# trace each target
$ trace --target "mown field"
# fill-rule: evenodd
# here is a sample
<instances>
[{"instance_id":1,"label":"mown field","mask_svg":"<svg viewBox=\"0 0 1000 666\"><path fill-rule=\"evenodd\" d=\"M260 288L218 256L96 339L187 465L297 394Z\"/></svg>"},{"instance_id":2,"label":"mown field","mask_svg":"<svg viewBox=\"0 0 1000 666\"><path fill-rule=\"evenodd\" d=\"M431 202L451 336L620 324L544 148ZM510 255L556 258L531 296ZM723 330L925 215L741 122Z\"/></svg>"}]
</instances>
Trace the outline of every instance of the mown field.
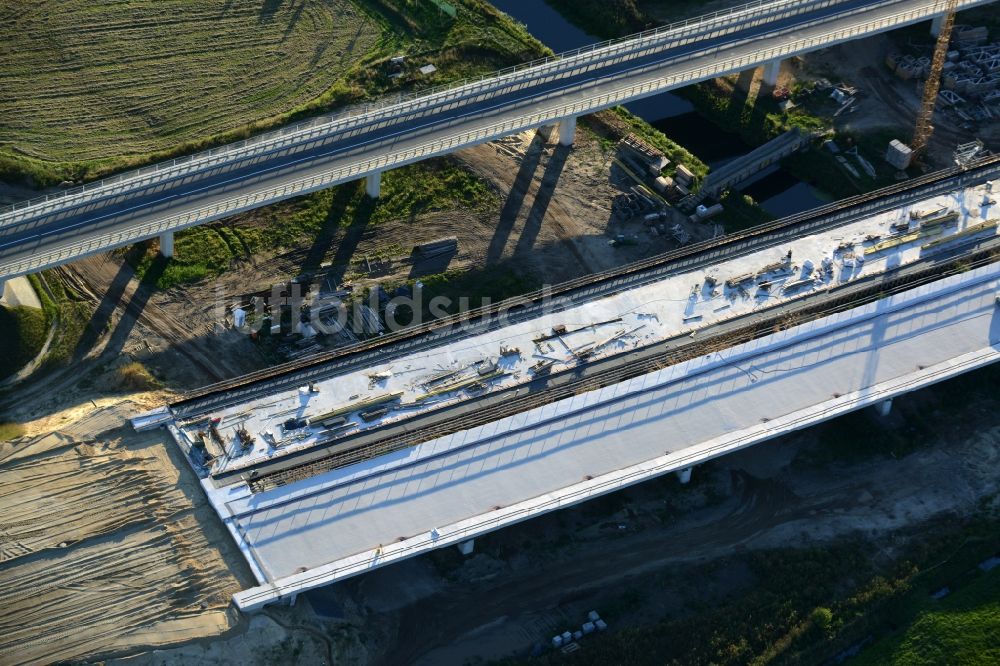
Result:
<instances>
[{"instance_id":1,"label":"mown field","mask_svg":"<svg viewBox=\"0 0 1000 666\"><path fill-rule=\"evenodd\" d=\"M48 162L90 162L161 151L288 111L317 97L378 50L383 26L349 0L37 0L2 3L0 50L0 150L4 156L29 157Z\"/></svg>"},{"instance_id":2,"label":"mown field","mask_svg":"<svg viewBox=\"0 0 1000 666\"><path fill-rule=\"evenodd\" d=\"M481 0L453 0L454 18L442 13L430 0L31 0L9 0L0 5L0 179L43 185L88 180L122 169L202 149L357 102L479 74L540 55L546 49L519 26ZM399 78L390 78L389 57L405 53L411 59ZM418 67L431 62L439 68L433 76L420 75Z\"/></svg>"}]
</instances>

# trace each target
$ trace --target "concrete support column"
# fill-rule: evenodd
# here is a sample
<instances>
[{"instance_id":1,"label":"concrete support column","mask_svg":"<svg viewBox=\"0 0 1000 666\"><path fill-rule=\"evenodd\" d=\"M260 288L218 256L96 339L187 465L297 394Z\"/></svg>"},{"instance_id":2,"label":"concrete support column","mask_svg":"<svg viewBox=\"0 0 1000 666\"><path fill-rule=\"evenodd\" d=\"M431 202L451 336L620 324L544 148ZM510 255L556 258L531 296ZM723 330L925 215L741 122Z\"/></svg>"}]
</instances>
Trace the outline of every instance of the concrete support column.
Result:
<instances>
[{"instance_id":1,"label":"concrete support column","mask_svg":"<svg viewBox=\"0 0 1000 666\"><path fill-rule=\"evenodd\" d=\"M5 294L6 278L0 278L0 301L4 301Z\"/></svg>"},{"instance_id":2,"label":"concrete support column","mask_svg":"<svg viewBox=\"0 0 1000 666\"><path fill-rule=\"evenodd\" d=\"M167 232L159 235L159 249L160 255L166 258L171 258L174 254L174 232Z\"/></svg>"},{"instance_id":3,"label":"concrete support column","mask_svg":"<svg viewBox=\"0 0 1000 666\"><path fill-rule=\"evenodd\" d=\"M559 144L563 146L572 146L575 140L576 116L571 116L561 120L559 124Z\"/></svg>"},{"instance_id":4,"label":"concrete support column","mask_svg":"<svg viewBox=\"0 0 1000 666\"><path fill-rule=\"evenodd\" d=\"M763 78L763 82L765 86L773 87L777 85L778 79L780 73L782 61L780 59L769 62L764 65Z\"/></svg>"},{"instance_id":5,"label":"concrete support column","mask_svg":"<svg viewBox=\"0 0 1000 666\"><path fill-rule=\"evenodd\" d=\"M472 554L474 551L474 539L470 539L466 541L456 545L460 553L467 556Z\"/></svg>"},{"instance_id":6,"label":"concrete support column","mask_svg":"<svg viewBox=\"0 0 1000 666\"><path fill-rule=\"evenodd\" d=\"M296 592L291 594L288 598L288 607L292 607L296 604L298 592Z\"/></svg>"},{"instance_id":7,"label":"concrete support column","mask_svg":"<svg viewBox=\"0 0 1000 666\"><path fill-rule=\"evenodd\" d=\"M941 15L933 18L931 23L930 34L935 37L939 36L944 22L945 16Z\"/></svg>"},{"instance_id":8,"label":"concrete support column","mask_svg":"<svg viewBox=\"0 0 1000 666\"><path fill-rule=\"evenodd\" d=\"M693 467L689 467L680 470L676 470L675 473L678 479L681 484L686 484L690 482L692 473Z\"/></svg>"},{"instance_id":9,"label":"concrete support column","mask_svg":"<svg viewBox=\"0 0 1000 666\"><path fill-rule=\"evenodd\" d=\"M377 171L370 174L365 177L366 185L366 194L373 199L377 199L380 197L381 183L381 171Z\"/></svg>"},{"instance_id":10,"label":"concrete support column","mask_svg":"<svg viewBox=\"0 0 1000 666\"><path fill-rule=\"evenodd\" d=\"M893 401L891 398L881 402L877 406L878 412L881 417L885 418L890 415Z\"/></svg>"}]
</instances>

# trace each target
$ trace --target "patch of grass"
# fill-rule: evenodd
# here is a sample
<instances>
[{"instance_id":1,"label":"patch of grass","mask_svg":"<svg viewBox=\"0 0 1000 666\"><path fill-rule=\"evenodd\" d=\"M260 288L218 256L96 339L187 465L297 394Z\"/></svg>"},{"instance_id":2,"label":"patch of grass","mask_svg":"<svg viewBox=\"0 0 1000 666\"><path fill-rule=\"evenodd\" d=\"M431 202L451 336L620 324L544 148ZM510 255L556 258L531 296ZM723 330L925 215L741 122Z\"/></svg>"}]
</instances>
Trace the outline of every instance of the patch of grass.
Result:
<instances>
[{"instance_id":1,"label":"patch of grass","mask_svg":"<svg viewBox=\"0 0 1000 666\"><path fill-rule=\"evenodd\" d=\"M0 441L7 441L19 438L24 435L25 429L23 425L11 422L0 422Z\"/></svg>"},{"instance_id":2,"label":"patch of grass","mask_svg":"<svg viewBox=\"0 0 1000 666\"><path fill-rule=\"evenodd\" d=\"M88 301L65 286L56 273L50 270L42 272L42 276L54 296L54 301L50 300L43 290L39 292L44 308L47 302L54 310L59 319L56 333L42 367L54 367L64 365L71 360L78 344L94 312L94 306Z\"/></svg>"},{"instance_id":3,"label":"patch of grass","mask_svg":"<svg viewBox=\"0 0 1000 666\"><path fill-rule=\"evenodd\" d=\"M795 127L808 131L824 131L830 128L829 120L814 115L799 107L786 112L781 111L776 100L769 96L748 97L745 93L739 92L731 80L723 78L681 88L678 94L692 102L700 113L720 126L738 133L747 144L756 146L764 143Z\"/></svg>"},{"instance_id":4,"label":"patch of grass","mask_svg":"<svg viewBox=\"0 0 1000 666\"><path fill-rule=\"evenodd\" d=\"M859 666L882 666L886 665L917 666L950 663L974 666L1000 663L1000 569L995 569L965 587L937 602L925 594L915 598L915 617L895 635L886 638L862 653L855 663Z\"/></svg>"},{"instance_id":5,"label":"patch of grass","mask_svg":"<svg viewBox=\"0 0 1000 666\"><path fill-rule=\"evenodd\" d=\"M105 383L105 389L132 392L153 390L161 387L161 383L155 379L142 363L134 361L120 366L113 371Z\"/></svg>"},{"instance_id":6,"label":"patch of grass","mask_svg":"<svg viewBox=\"0 0 1000 666\"><path fill-rule=\"evenodd\" d=\"M415 221L419 215L436 210L445 210L460 206L481 210L497 205L498 196L489 184L448 158L436 158L383 173L381 198L374 202L367 198L360 180L255 211L251 216L252 224L239 225L226 222L191 228L175 235L175 256L159 271L153 271L158 248L151 243L133 264L140 279L153 280L158 288L164 289L218 275L249 253L273 251L298 246L311 239L331 238L341 230L355 224L375 226L399 219ZM323 256L311 259L317 266Z\"/></svg>"},{"instance_id":7,"label":"patch of grass","mask_svg":"<svg viewBox=\"0 0 1000 666\"><path fill-rule=\"evenodd\" d=\"M48 333L49 319L45 311L41 309L18 306L16 307L0 307L0 340L3 340L3 352L0 356L0 379L5 378L15 373L31 361L41 351Z\"/></svg>"}]
</instances>

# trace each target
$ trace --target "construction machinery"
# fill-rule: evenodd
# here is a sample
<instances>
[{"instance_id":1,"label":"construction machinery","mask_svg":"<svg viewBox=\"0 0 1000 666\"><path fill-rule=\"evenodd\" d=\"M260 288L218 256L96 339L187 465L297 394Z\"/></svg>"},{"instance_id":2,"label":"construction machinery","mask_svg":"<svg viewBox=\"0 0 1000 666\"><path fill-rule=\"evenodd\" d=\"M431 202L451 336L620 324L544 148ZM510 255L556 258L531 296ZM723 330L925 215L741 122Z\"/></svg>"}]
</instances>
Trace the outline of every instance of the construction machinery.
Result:
<instances>
[{"instance_id":1,"label":"construction machinery","mask_svg":"<svg viewBox=\"0 0 1000 666\"><path fill-rule=\"evenodd\" d=\"M942 74L953 30L958 0L948 0L947 8L938 34L928 78L925 84L921 107L917 119L913 139L911 145L914 158L919 159L926 148L934 129L932 122L941 83Z\"/></svg>"}]
</instances>

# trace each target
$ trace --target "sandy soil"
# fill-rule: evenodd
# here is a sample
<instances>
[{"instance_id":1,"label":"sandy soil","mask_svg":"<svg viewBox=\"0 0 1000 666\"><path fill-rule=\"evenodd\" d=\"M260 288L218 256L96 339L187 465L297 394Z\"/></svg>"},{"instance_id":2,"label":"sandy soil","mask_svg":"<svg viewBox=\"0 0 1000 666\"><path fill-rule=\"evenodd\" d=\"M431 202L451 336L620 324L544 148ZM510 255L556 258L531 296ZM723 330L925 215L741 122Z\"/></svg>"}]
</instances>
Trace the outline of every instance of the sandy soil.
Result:
<instances>
[{"instance_id":1,"label":"sandy soil","mask_svg":"<svg viewBox=\"0 0 1000 666\"><path fill-rule=\"evenodd\" d=\"M37 664L218 635L239 620L229 609L231 594L252 580L222 527L206 505L195 478L161 432L137 436L124 421L141 406L131 400L96 408L77 407L46 417L45 421L28 424L29 433L37 433L56 420L67 424L61 429L0 444L0 663Z\"/></svg>"}]
</instances>

